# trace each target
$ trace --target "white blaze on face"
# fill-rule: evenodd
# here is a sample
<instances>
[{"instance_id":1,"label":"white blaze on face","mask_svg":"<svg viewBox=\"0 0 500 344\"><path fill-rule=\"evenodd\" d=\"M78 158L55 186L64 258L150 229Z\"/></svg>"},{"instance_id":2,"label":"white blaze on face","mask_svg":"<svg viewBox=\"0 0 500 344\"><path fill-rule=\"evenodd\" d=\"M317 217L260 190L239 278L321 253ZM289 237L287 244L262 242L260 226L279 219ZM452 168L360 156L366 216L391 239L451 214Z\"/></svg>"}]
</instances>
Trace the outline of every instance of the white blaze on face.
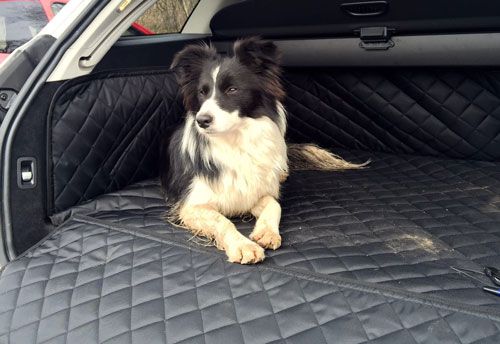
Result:
<instances>
[{"instance_id":1,"label":"white blaze on face","mask_svg":"<svg viewBox=\"0 0 500 344\"><path fill-rule=\"evenodd\" d=\"M217 79L220 68L218 65L212 72L213 85L212 86L212 92L210 98L203 102L200 109L196 115L207 114L213 117L213 121L207 129L203 129L197 126L200 132L215 133L222 133L233 129L237 124L241 122L241 118L239 116L239 111L237 110L229 112L220 107L216 99L218 94L217 85Z\"/></svg>"}]
</instances>

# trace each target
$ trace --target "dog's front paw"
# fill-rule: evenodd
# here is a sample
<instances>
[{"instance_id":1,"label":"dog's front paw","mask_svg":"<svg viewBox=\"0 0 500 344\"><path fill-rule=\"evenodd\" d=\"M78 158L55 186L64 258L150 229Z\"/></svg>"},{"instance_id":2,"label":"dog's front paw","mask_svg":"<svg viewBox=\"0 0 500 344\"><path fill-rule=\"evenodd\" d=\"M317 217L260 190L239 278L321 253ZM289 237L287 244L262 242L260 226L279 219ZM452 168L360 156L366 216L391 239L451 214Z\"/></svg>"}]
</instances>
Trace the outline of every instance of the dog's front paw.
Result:
<instances>
[{"instance_id":1,"label":"dog's front paw","mask_svg":"<svg viewBox=\"0 0 500 344\"><path fill-rule=\"evenodd\" d=\"M265 257L264 249L255 243L245 237L241 237L243 238L226 243L225 250L229 261L234 263L247 264L254 264L263 261Z\"/></svg>"},{"instance_id":2,"label":"dog's front paw","mask_svg":"<svg viewBox=\"0 0 500 344\"><path fill-rule=\"evenodd\" d=\"M281 246L281 237L279 233L268 227L261 228L257 228L257 226L251 234L250 238L256 242L262 247L267 249L271 249L275 250Z\"/></svg>"}]
</instances>

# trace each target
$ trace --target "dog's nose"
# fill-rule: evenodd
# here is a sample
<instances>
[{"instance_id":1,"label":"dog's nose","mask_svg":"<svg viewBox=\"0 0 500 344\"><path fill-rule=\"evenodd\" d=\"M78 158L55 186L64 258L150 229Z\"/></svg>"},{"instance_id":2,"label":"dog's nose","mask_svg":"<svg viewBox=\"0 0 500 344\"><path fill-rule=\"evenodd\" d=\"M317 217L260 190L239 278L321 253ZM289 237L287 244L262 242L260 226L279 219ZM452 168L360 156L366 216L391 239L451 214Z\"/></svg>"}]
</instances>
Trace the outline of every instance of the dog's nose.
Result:
<instances>
[{"instance_id":1,"label":"dog's nose","mask_svg":"<svg viewBox=\"0 0 500 344\"><path fill-rule=\"evenodd\" d=\"M211 115L207 114L200 114L196 116L196 120L199 126L204 129L208 128L213 121L213 117Z\"/></svg>"}]
</instances>

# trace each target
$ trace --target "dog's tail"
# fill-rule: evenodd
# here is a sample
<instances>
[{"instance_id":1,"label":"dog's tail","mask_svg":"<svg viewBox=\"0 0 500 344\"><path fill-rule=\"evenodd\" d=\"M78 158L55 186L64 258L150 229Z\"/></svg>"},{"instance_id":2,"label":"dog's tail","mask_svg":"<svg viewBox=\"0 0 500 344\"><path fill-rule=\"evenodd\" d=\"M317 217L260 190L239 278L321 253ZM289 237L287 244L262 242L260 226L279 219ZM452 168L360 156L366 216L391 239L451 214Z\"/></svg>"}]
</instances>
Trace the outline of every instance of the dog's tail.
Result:
<instances>
[{"instance_id":1,"label":"dog's tail","mask_svg":"<svg viewBox=\"0 0 500 344\"><path fill-rule=\"evenodd\" d=\"M315 170L334 171L352 169L360 169L366 167L370 162L369 160L363 163L359 164L349 162L325 149L313 144L289 144L287 145L289 165L290 170Z\"/></svg>"}]
</instances>

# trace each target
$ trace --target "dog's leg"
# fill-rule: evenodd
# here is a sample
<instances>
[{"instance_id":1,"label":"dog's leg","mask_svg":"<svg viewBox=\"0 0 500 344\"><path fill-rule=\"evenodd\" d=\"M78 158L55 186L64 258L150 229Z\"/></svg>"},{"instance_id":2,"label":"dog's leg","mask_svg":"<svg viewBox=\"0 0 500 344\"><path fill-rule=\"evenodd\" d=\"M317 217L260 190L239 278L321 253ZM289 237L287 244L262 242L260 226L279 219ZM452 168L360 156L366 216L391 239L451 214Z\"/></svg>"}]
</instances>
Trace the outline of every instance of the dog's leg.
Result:
<instances>
[{"instance_id":1,"label":"dog's leg","mask_svg":"<svg viewBox=\"0 0 500 344\"><path fill-rule=\"evenodd\" d=\"M245 264L251 264L260 262L265 259L264 251L261 247L244 236L239 232L231 221L217 211L214 207L207 205L199 205L195 206L185 206L180 212L180 218L183 224L191 230L197 235L202 235L214 240L218 248L225 251L230 262Z\"/></svg>"},{"instance_id":2,"label":"dog's leg","mask_svg":"<svg viewBox=\"0 0 500 344\"><path fill-rule=\"evenodd\" d=\"M264 248L270 248L274 250L280 247L281 243L281 237L279 233L279 226L281 214L281 208L276 199L270 196L265 196L259 200L259 202L252 208L251 212L257 219L255 227L250 236L251 239L255 241Z\"/></svg>"}]
</instances>

